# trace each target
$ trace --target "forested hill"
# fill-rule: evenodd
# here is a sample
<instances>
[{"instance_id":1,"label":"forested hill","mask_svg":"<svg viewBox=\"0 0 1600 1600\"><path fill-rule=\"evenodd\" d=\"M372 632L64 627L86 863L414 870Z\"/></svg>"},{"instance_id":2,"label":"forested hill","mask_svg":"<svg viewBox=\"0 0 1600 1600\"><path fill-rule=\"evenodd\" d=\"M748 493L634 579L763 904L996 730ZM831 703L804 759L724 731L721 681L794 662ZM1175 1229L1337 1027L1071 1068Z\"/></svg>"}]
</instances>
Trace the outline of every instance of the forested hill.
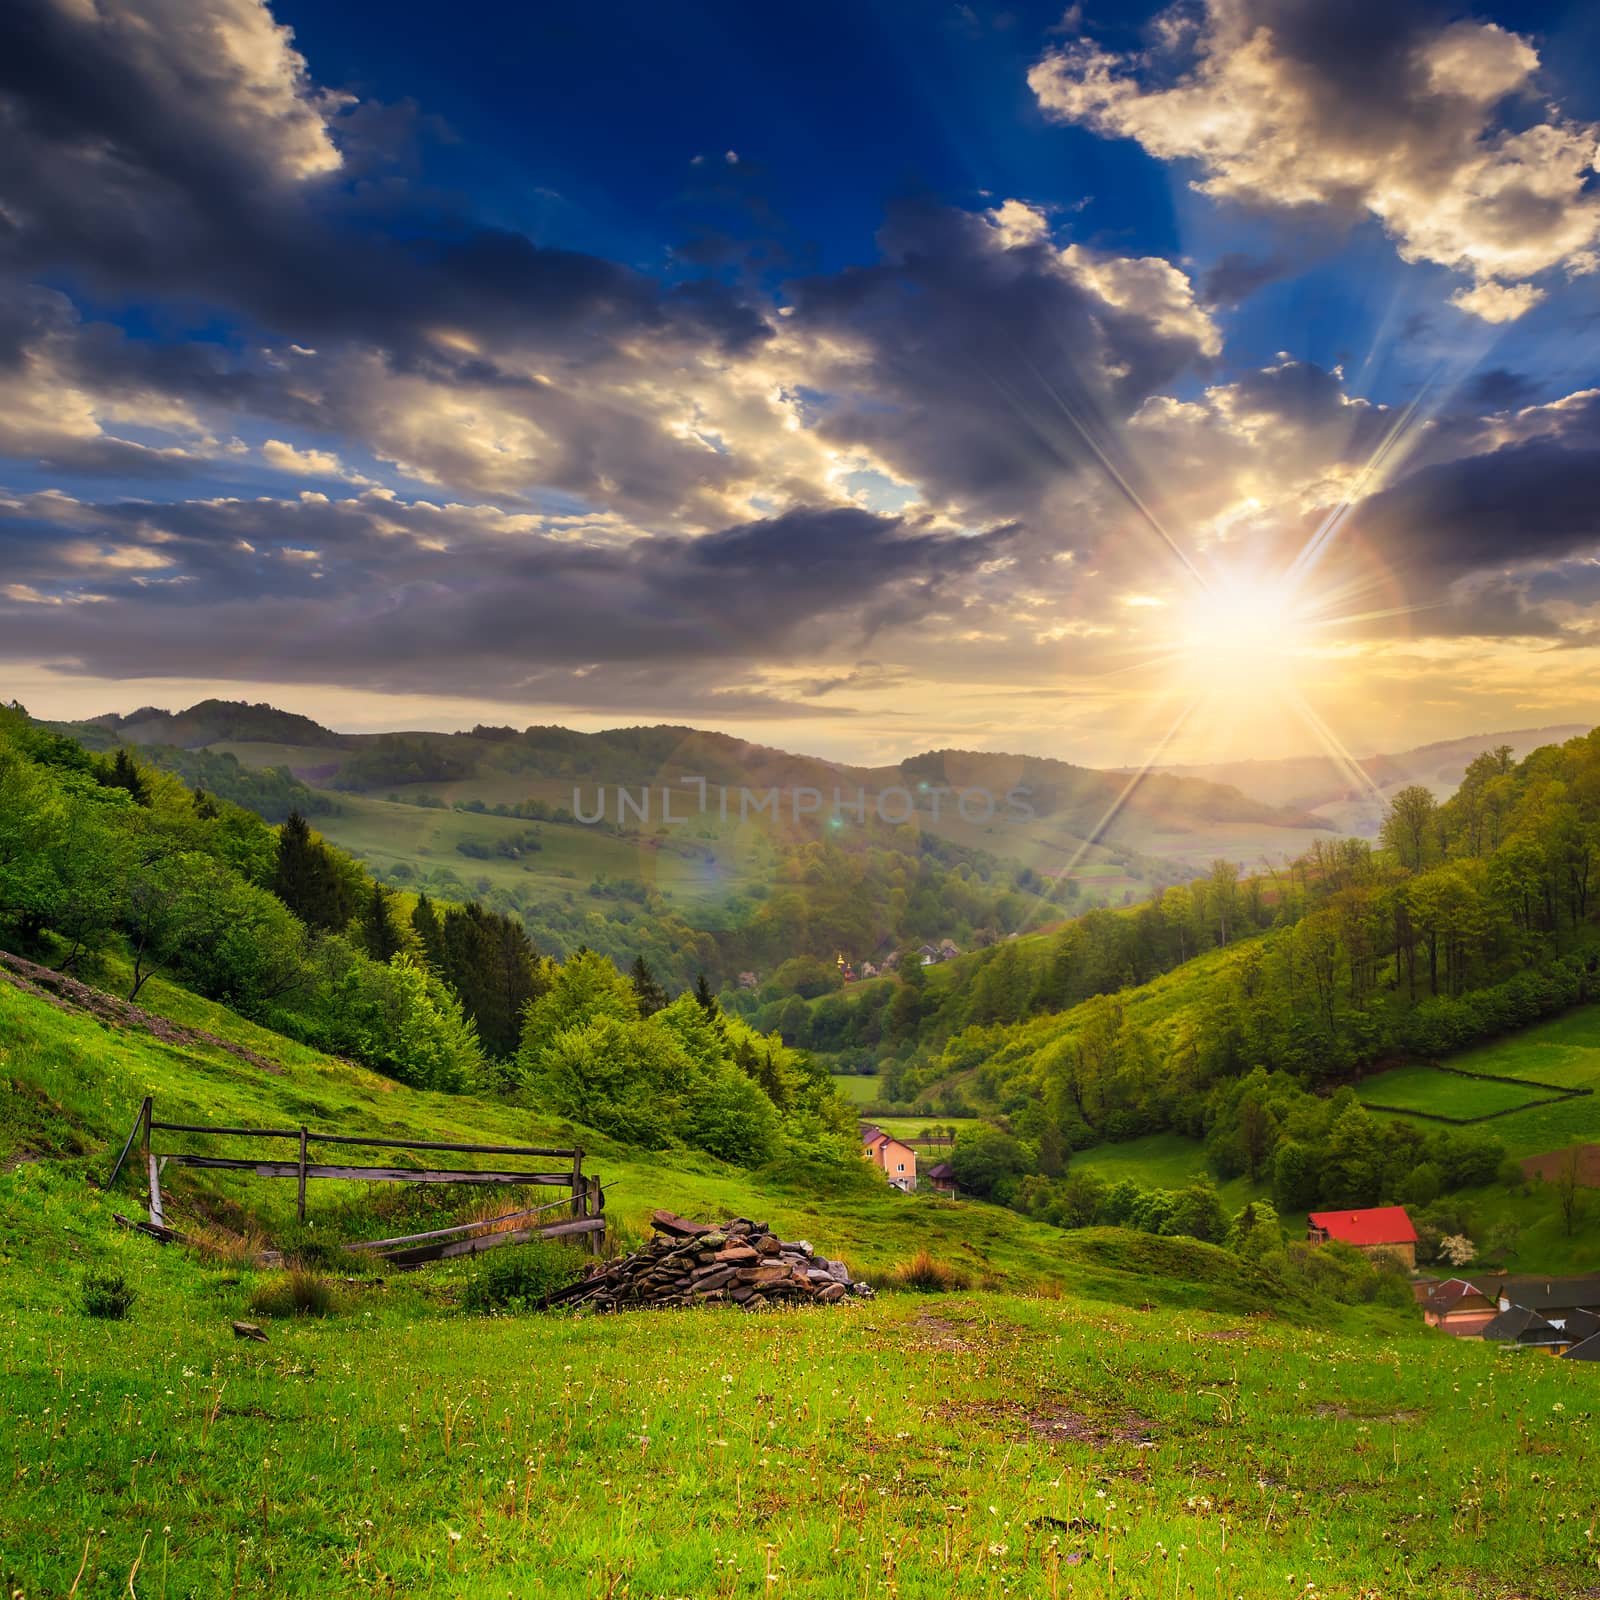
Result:
<instances>
[{"instance_id":1,"label":"forested hill","mask_svg":"<svg viewBox=\"0 0 1600 1600\"><path fill-rule=\"evenodd\" d=\"M1414 1125L1379 1124L1336 1087L1391 1057L1437 1058L1600 995L1600 730L1512 761L1500 751L1479 754L1457 794L1441 804L1421 785L1395 794L1380 843L1315 841L1289 872L1243 879L1229 866L1135 910L1091 912L1052 936L1013 941L930 969L906 962L899 974L801 1005L750 996L751 1018L850 1067L881 1066L890 1098L939 1111L970 1109L1004 1120L1013 1134L1009 1193L1031 1174L1048 1197L1072 1150L1165 1130L1207 1140L1218 1171L1275 1177L1285 1204L1369 1205L1397 1195L1405 1174L1430 1160ZM1494 1164L1493 1138L1450 1135L1448 1160Z\"/></svg>"},{"instance_id":2,"label":"forested hill","mask_svg":"<svg viewBox=\"0 0 1600 1600\"><path fill-rule=\"evenodd\" d=\"M640 786L703 778L712 785L816 788L829 798L835 786L875 794L894 785L909 788L921 799L943 785L950 791L983 789L997 799L1023 787L1033 813L1085 833L1110 818L1112 836L1139 818L1188 826L1204 822L1255 823L1294 828L1319 825L1300 809L1259 801L1226 784L1172 773L1155 773L1129 788L1128 775L1029 756L949 750L930 751L886 767L860 767L772 749L718 733L667 724L582 733L555 726L477 727L465 732L335 733L306 718L268 706L210 700L174 714L149 708L62 727L75 735L94 729L136 746L277 746L292 752L297 773L335 790L365 793L419 784L444 785L499 777L556 780L578 787L605 784Z\"/></svg>"}]
</instances>

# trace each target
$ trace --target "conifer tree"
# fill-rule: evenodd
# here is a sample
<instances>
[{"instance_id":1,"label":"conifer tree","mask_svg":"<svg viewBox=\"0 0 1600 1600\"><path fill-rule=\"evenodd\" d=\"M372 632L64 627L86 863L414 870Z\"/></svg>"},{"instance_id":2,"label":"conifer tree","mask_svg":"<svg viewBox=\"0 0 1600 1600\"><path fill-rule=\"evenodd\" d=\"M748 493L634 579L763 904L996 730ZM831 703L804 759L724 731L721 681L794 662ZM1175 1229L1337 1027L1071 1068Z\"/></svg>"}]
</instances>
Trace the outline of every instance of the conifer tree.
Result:
<instances>
[{"instance_id":1,"label":"conifer tree","mask_svg":"<svg viewBox=\"0 0 1600 1600\"><path fill-rule=\"evenodd\" d=\"M304 816L295 809L280 828L273 892L308 926L329 931L339 931L347 926L355 909L349 883L329 848L314 836Z\"/></svg>"},{"instance_id":2,"label":"conifer tree","mask_svg":"<svg viewBox=\"0 0 1600 1600\"><path fill-rule=\"evenodd\" d=\"M404 938L392 915L390 892L380 883L374 880L362 913L360 929L362 943L367 952L376 962L387 963L404 948Z\"/></svg>"},{"instance_id":3,"label":"conifer tree","mask_svg":"<svg viewBox=\"0 0 1600 1600\"><path fill-rule=\"evenodd\" d=\"M696 1001L708 1015L714 1016L719 1013L718 1003L705 974L702 970L698 975L694 993Z\"/></svg>"},{"instance_id":4,"label":"conifer tree","mask_svg":"<svg viewBox=\"0 0 1600 1600\"><path fill-rule=\"evenodd\" d=\"M648 1017L665 1008L670 1001L666 991L656 978L654 973L641 953L634 961L630 975L632 984L639 1001L641 1015Z\"/></svg>"},{"instance_id":5,"label":"conifer tree","mask_svg":"<svg viewBox=\"0 0 1600 1600\"><path fill-rule=\"evenodd\" d=\"M102 786L122 788L127 791L138 804L147 806L150 802L150 794L148 784L134 757L127 747L121 745L116 751L110 770L101 772L100 779Z\"/></svg>"},{"instance_id":6,"label":"conifer tree","mask_svg":"<svg viewBox=\"0 0 1600 1600\"><path fill-rule=\"evenodd\" d=\"M411 925L419 943L424 960L437 973L443 973L445 962L445 950L441 923L426 892L420 894L411 917Z\"/></svg>"}]
</instances>

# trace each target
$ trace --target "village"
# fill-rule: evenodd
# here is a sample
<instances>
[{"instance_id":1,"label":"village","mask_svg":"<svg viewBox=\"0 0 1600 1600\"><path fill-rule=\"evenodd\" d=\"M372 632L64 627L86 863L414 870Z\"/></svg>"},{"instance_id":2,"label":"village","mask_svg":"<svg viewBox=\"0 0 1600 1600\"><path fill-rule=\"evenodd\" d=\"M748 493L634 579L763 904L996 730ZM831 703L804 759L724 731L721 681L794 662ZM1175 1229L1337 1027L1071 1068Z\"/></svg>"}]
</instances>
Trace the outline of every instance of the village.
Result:
<instances>
[{"instance_id":1,"label":"village","mask_svg":"<svg viewBox=\"0 0 1600 1600\"><path fill-rule=\"evenodd\" d=\"M1338 1241L1374 1259L1390 1258L1411 1273L1413 1294L1425 1324L1455 1338L1475 1338L1516 1350L1532 1350L1564 1359L1600 1362L1600 1272L1566 1277L1484 1274L1476 1282L1455 1276L1441 1280L1418 1273L1416 1257L1418 1234L1404 1206L1394 1205L1342 1211L1315 1211L1308 1213L1306 1241L1313 1246ZM889 1186L909 1195L924 1187L953 1198L959 1190L947 1155L918 1175L918 1149L947 1149L954 1144L954 1133L913 1140L895 1137L870 1122L861 1123L862 1157L881 1169Z\"/></svg>"}]
</instances>

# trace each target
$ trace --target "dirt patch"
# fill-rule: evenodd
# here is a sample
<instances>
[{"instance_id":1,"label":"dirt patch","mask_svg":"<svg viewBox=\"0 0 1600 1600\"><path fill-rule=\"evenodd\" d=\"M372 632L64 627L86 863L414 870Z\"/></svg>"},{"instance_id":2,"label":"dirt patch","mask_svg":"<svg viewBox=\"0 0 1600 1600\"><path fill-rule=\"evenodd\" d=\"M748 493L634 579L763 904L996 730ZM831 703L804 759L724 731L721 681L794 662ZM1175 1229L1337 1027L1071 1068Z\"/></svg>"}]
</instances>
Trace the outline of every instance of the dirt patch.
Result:
<instances>
[{"instance_id":1,"label":"dirt patch","mask_svg":"<svg viewBox=\"0 0 1600 1600\"><path fill-rule=\"evenodd\" d=\"M1578 1183L1588 1187L1600 1188L1600 1144L1585 1144L1524 1159L1521 1163L1522 1170L1528 1177L1543 1177L1546 1182L1551 1182L1564 1175L1572 1148L1576 1148L1578 1159Z\"/></svg>"},{"instance_id":2,"label":"dirt patch","mask_svg":"<svg viewBox=\"0 0 1600 1600\"><path fill-rule=\"evenodd\" d=\"M1156 1433L1150 1420L1130 1410L1095 1414L1059 1397L1040 1396L1028 1405L1017 1402L976 1402L943 1407L938 1414L951 1420L982 1418L997 1428L1016 1429L1014 1437L1082 1444L1101 1450L1117 1444L1153 1449Z\"/></svg>"},{"instance_id":3,"label":"dirt patch","mask_svg":"<svg viewBox=\"0 0 1600 1600\"><path fill-rule=\"evenodd\" d=\"M270 1075L281 1075L285 1069L256 1052L208 1032L178 1024L47 967L26 960L8 952L0 951L0 978L68 1013L86 1014L117 1028L142 1030L163 1043L179 1047L206 1046L219 1049Z\"/></svg>"},{"instance_id":4,"label":"dirt patch","mask_svg":"<svg viewBox=\"0 0 1600 1600\"><path fill-rule=\"evenodd\" d=\"M1417 1421L1420 1414L1414 1410L1399 1410L1384 1412L1363 1412L1341 1405L1329 1403L1319 1403L1313 1409L1313 1414L1319 1418L1343 1421L1350 1420L1366 1423L1406 1424Z\"/></svg>"},{"instance_id":5,"label":"dirt patch","mask_svg":"<svg viewBox=\"0 0 1600 1600\"><path fill-rule=\"evenodd\" d=\"M931 1310L919 1311L909 1324L919 1348L961 1353L972 1353L980 1349L981 1345L968 1335L978 1333L977 1324Z\"/></svg>"}]
</instances>

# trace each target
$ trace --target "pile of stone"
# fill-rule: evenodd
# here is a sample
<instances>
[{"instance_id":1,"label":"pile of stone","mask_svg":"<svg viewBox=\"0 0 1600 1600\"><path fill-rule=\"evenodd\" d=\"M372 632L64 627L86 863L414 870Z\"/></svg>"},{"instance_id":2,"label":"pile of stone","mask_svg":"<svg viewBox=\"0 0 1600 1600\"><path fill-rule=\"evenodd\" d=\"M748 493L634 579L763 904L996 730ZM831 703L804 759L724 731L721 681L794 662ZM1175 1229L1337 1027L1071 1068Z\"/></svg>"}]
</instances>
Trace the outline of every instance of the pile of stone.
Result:
<instances>
[{"instance_id":1,"label":"pile of stone","mask_svg":"<svg viewBox=\"0 0 1600 1600\"><path fill-rule=\"evenodd\" d=\"M588 1305L597 1311L728 1303L753 1311L769 1305L841 1302L851 1297L871 1297L870 1285L852 1280L844 1263L819 1256L807 1240L782 1241L763 1223L737 1217L716 1225L696 1222L659 1210L651 1218L656 1235L640 1250L611 1262L596 1265L588 1277L551 1298L550 1304Z\"/></svg>"}]
</instances>

